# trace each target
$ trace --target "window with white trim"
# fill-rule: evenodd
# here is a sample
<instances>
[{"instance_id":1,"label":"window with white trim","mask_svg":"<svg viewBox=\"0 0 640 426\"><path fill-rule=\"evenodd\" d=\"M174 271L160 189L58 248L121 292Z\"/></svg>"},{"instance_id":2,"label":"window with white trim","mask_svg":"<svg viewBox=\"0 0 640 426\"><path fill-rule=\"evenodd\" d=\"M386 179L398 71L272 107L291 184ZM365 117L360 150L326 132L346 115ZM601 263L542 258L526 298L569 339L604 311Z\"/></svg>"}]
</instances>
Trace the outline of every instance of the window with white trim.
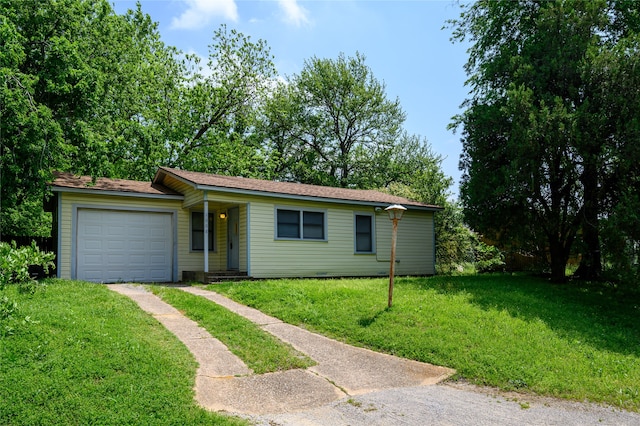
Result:
<instances>
[{"instance_id":1,"label":"window with white trim","mask_svg":"<svg viewBox=\"0 0 640 426\"><path fill-rule=\"evenodd\" d=\"M280 208L276 208L276 239L296 239L326 241L326 211Z\"/></svg>"},{"instance_id":2,"label":"window with white trim","mask_svg":"<svg viewBox=\"0 0 640 426\"><path fill-rule=\"evenodd\" d=\"M374 236L374 222L372 214L354 214L354 230L355 252L358 253L374 253L375 251L373 234Z\"/></svg>"},{"instance_id":3,"label":"window with white trim","mask_svg":"<svg viewBox=\"0 0 640 426\"><path fill-rule=\"evenodd\" d=\"M193 211L191 214L191 251L204 251L204 213L202 212ZM215 251L214 244L214 233L215 213L210 212L208 216L208 251Z\"/></svg>"}]
</instances>

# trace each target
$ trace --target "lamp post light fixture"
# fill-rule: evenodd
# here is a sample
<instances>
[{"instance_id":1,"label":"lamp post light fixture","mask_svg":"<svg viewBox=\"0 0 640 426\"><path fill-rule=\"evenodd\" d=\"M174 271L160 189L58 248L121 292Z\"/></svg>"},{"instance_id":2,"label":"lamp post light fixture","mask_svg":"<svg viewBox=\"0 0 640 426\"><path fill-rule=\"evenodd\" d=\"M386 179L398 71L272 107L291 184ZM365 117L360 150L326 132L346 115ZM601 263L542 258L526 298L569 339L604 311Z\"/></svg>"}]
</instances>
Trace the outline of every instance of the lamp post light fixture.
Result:
<instances>
[{"instance_id":1,"label":"lamp post light fixture","mask_svg":"<svg viewBox=\"0 0 640 426\"><path fill-rule=\"evenodd\" d=\"M391 308L392 304L393 294L394 277L395 269L395 257L397 233L397 229L398 223L401 219L404 212L407 209L401 205L396 204L385 208L389 216L389 218L392 222L392 232L391 251L389 285L388 304L388 308Z\"/></svg>"}]
</instances>

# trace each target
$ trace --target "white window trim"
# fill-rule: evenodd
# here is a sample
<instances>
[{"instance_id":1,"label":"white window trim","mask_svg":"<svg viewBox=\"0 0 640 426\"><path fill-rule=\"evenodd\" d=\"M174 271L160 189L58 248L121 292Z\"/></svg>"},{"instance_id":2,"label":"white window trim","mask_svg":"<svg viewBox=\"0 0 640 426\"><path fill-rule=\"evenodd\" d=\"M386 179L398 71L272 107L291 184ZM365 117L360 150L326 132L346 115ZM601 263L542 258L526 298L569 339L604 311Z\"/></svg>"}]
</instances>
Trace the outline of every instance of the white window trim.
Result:
<instances>
[{"instance_id":1,"label":"white window trim","mask_svg":"<svg viewBox=\"0 0 640 426\"><path fill-rule=\"evenodd\" d=\"M287 241L296 241L319 242L328 242L328 216L327 209L307 208L282 205L276 205L274 208L274 240ZM299 229L300 238L282 237L278 237L278 210L285 210L296 211L300 214ZM306 212L323 213L323 231L324 239L303 238L303 232L304 225L303 220L303 213Z\"/></svg>"},{"instance_id":2,"label":"white window trim","mask_svg":"<svg viewBox=\"0 0 640 426\"><path fill-rule=\"evenodd\" d=\"M353 215L353 222L354 254L361 255L375 255L377 250L375 237L376 233L376 217L374 213L368 212L360 212L356 211ZM357 251L356 216L367 216L371 217L371 251Z\"/></svg>"},{"instance_id":3,"label":"white window trim","mask_svg":"<svg viewBox=\"0 0 640 426\"><path fill-rule=\"evenodd\" d=\"M217 253L217 211L213 210L209 210L209 216L213 218L213 227L208 231L213 233L213 242L212 247L209 247L209 253ZM192 217L193 213L202 213L204 216L204 212L199 210L189 210L189 253L203 253L205 250L193 249L193 221Z\"/></svg>"}]
</instances>

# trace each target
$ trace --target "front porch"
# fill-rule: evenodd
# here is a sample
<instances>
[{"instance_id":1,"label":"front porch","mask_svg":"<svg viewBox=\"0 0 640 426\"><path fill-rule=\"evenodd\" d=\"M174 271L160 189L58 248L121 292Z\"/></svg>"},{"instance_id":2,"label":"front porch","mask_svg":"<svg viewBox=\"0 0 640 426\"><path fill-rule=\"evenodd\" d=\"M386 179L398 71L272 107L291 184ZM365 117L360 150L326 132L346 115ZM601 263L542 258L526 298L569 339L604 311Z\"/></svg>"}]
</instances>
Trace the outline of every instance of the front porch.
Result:
<instances>
[{"instance_id":1,"label":"front porch","mask_svg":"<svg viewBox=\"0 0 640 426\"><path fill-rule=\"evenodd\" d=\"M223 196L214 197L205 191L203 200L188 207L190 219L190 249L188 255L189 260L183 262L182 281L193 281L205 283L242 280L248 278L247 221L248 208L246 203L231 202Z\"/></svg>"}]
</instances>

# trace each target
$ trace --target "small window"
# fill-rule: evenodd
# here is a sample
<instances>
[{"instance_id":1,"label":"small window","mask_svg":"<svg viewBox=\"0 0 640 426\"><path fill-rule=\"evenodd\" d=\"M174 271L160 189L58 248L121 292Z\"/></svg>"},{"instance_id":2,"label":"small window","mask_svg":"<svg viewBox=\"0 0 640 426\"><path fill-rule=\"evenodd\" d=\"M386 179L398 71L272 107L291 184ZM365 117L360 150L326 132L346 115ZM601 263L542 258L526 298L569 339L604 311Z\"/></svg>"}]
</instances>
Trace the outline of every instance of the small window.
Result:
<instances>
[{"instance_id":1,"label":"small window","mask_svg":"<svg viewBox=\"0 0 640 426\"><path fill-rule=\"evenodd\" d=\"M204 251L204 212L191 212L191 249L194 251ZM214 223L215 213L209 213L208 218L209 223L208 224L209 229L208 238L208 251L214 251Z\"/></svg>"},{"instance_id":2,"label":"small window","mask_svg":"<svg viewBox=\"0 0 640 426\"><path fill-rule=\"evenodd\" d=\"M283 239L326 240L326 227L325 212L321 211L293 210L291 209L276 209L276 238Z\"/></svg>"},{"instance_id":3,"label":"small window","mask_svg":"<svg viewBox=\"0 0 640 426\"><path fill-rule=\"evenodd\" d=\"M355 249L356 253L374 253L373 227L373 215L355 214Z\"/></svg>"}]
</instances>

